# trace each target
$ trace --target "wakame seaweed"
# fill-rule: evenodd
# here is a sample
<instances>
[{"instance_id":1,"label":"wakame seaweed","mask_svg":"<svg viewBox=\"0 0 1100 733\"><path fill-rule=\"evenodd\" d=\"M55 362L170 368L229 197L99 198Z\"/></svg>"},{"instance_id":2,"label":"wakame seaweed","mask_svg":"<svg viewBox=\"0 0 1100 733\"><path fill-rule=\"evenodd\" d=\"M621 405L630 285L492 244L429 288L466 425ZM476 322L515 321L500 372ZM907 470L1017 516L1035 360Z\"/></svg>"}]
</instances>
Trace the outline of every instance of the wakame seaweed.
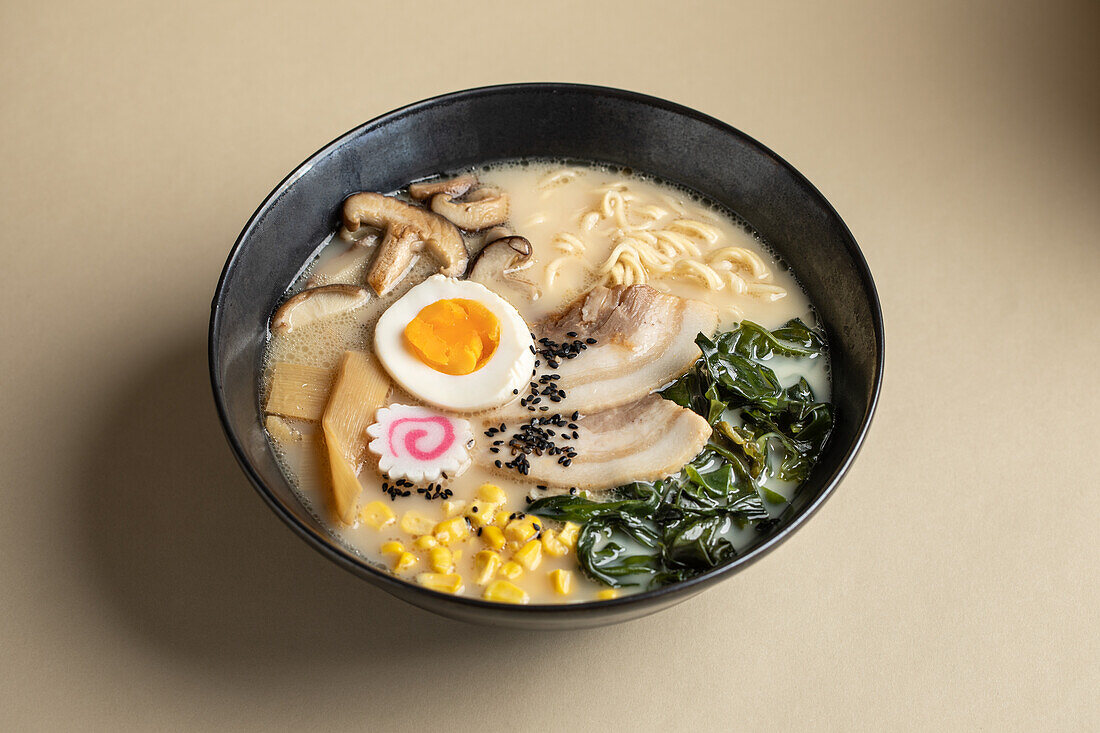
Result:
<instances>
[{"instance_id":1,"label":"wakame seaweed","mask_svg":"<svg viewBox=\"0 0 1100 733\"><path fill-rule=\"evenodd\" d=\"M578 523L577 558L585 574L614 588L643 583L653 587L691 578L738 556L728 536L734 525L771 529L775 524L765 508L764 498L773 501L779 496L762 485L767 476L798 482L806 481L832 429L833 417L829 403L818 402L805 378L785 389L765 361L773 357L801 359L824 358L825 338L798 319L793 319L773 332L747 320L713 340L700 333L696 339L702 354L693 369L661 392L662 396L703 416L714 428L704 450L677 474L654 482L636 482L614 489L604 501L572 494L549 497L532 502L527 511L545 518ZM730 416L736 416L740 424L731 423Z\"/></svg>"}]
</instances>

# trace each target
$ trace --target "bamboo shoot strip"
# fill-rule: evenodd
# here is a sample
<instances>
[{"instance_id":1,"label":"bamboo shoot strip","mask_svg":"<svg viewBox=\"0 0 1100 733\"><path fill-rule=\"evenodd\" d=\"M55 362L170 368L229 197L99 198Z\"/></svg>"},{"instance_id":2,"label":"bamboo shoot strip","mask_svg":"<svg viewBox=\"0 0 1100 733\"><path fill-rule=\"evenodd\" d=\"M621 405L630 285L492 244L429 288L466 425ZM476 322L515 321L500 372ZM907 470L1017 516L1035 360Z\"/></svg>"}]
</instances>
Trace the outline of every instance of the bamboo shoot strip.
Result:
<instances>
[{"instance_id":1,"label":"bamboo shoot strip","mask_svg":"<svg viewBox=\"0 0 1100 733\"><path fill-rule=\"evenodd\" d=\"M273 367L270 387L265 412L285 417L316 421L320 420L324 411L332 382L332 374L330 370L318 367L282 362L276 362Z\"/></svg>"},{"instance_id":2,"label":"bamboo shoot strip","mask_svg":"<svg viewBox=\"0 0 1100 733\"><path fill-rule=\"evenodd\" d=\"M322 419L322 425L333 483L333 508L340 521L349 525L355 523L356 503L361 491L357 474L367 441L366 429L374 420L377 409L383 405L389 390L389 380L375 360L364 352L349 351L345 353L337 372L336 381Z\"/></svg>"},{"instance_id":3,"label":"bamboo shoot strip","mask_svg":"<svg viewBox=\"0 0 1100 733\"><path fill-rule=\"evenodd\" d=\"M268 416L266 423L267 429L284 465L293 476L297 487L312 507L324 506L329 503L332 482L326 447L323 440L319 423L302 423L292 426L278 416Z\"/></svg>"}]
</instances>

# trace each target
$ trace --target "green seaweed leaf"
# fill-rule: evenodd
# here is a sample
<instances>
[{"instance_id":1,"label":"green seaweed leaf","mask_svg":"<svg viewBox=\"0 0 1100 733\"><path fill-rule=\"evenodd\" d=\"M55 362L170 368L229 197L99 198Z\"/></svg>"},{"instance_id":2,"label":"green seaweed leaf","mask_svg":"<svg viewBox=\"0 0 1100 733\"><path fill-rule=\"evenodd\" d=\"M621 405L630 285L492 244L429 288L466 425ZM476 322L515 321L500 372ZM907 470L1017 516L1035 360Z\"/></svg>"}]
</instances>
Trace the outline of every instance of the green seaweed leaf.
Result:
<instances>
[{"instance_id":1,"label":"green seaweed leaf","mask_svg":"<svg viewBox=\"0 0 1100 733\"><path fill-rule=\"evenodd\" d=\"M753 360L766 360L775 355L797 358L804 357L817 357L822 353L825 344L824 337L812 329L799 319L795 318L789 321L782 327L770 332L759 325L750 321L742 321L737 329L723 334L720 341L725 350Z\"/></svg>"},{"instance_id":2,"label":"green seaweed leaf","mask_svg":"<svg viewBox=\"0 0 1100 733\"><path fill-rule=\"evenodd\" d=\"M734 528L753 523L760 532L770 530L792 511L789 502L779 518L769 518L764 497L774 505L787 500L762 485L769 476L786 481L806 481L833 428L832 406L817 401L805 378L784 389L773 370L761 362L772 358L813 359L824 354L825 338L796 318L772 332L748 321L712 340L700 333L696 339L702 355L693 369L660 392L662 396L705 417L714 429L705 449L678 473L664 480L628 484L599 497L564 495L544 498L531 503L527 511L542 517L582 524L577 544L578 561L588 577L615 587L646 584L652 587L687 579L732 560L738 555L730 538Z\"/></svg>"}]
</instances>

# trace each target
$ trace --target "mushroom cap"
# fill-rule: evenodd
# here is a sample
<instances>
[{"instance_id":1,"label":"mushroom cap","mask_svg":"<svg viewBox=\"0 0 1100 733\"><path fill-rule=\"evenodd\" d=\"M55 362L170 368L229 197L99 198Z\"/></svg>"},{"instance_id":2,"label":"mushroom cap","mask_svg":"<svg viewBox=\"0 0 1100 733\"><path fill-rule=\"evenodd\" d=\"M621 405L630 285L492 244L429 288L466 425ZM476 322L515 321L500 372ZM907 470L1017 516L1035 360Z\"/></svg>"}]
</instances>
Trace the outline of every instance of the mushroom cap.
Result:
<instances>
[{"instance_id":1,"label":"mushroom cap","mask_svg":"<svg viewBox=\"0 0 1100 733\"><path fill-rule=\"evenodd\" d=\"M424 201L438 194L445 194L451 197L457 197L464 194L477 184L477 178L471 174L465 174L453 178L414 183L410 184L408 188L409 194L412 198L418 201Z\"/></svg>"},{"instance_id":2,"label":"mushroom cap","mask_svg":"<svg viewBox=\"0 0 1100 733\"><path fill-rule=\"evenodd\" d=\"M490 242L476 255L470 268L469 279L480 283L508 300L522 298L529 301L537 299L540 293L538 287L519 273L533 265L533 248L529 240L521 236L511 235Z\"/></svg>"},{"instance_id":3,"label":"mushroom cap","mask_svg":"<svg viewBox=\"0 0 1100 733\"><path fill-rule=\"evenodd\" d=\"M466 231L478 231L503 224L508 220L510 204L508 194L497 190L483 188L473 192L465 202L458 202L444 192L432 196L430 204L432 211L444 217Z\"/></svg>"},{"instance_id":4,"label":"mushroom cap","mask_svg":"<svg viewBox=\"0 0 1100 733\"><path fill-rule=\"evenodd\" d=\"M401 281L416 262L423 245L422 236L417 228L404 224L393 223L388 228L368 274L367 281L379 296L384 296Z\"/></svg>"},{"instance_id":5,"label":"mushroom cap","mask_svg":"<svg viewBox=\"0 0 1100 733\"><path fill-rule=\"evenodd\" d=\"M534 250L529 240L524 237L516 235L509 235L493 240L492 244L498 244L498 248L503 248L504 244L515 253L525 258L530 256Z\"/></svg>"},{"instance_id":6,"label":"mushroom cap","mask_svg":"<svg viewBox=\"0 0 1100 733\"><path fill-rule=\"evenodd\" d=\"M379 295L383 295L402 280L422 248L426 246L441 266L439 272L451 278L465 273L469 258L465 243L460 233L451 222L439 215L395 198L376 193L364 192L352 195L344 201L343 222L346 230L354 234L362 224L384 230L384 236L367 279Z\"/></svg>"},{"instance_id":7,"label":"mushroom cap","mask_svg":"<svg viewBox=\"0 0 1100 733\"><path fill-rule=\"evenodd\" d=\"M271 331L276 334L284 334L305 325L359 308L369 300L370 294L366 288L343 284L333 284L301 291L284 302L274 313L271 320Z\"/></svg>"}]
</instances>

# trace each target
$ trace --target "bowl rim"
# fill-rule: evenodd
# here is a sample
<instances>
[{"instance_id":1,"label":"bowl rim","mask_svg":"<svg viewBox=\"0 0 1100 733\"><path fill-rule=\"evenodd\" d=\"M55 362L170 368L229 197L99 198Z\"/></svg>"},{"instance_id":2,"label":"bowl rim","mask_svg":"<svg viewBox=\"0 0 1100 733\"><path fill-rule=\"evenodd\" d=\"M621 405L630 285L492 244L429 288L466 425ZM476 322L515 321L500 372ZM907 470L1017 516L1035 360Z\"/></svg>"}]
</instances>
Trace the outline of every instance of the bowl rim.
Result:
<instances>
[{"instance_id":1,"label":"bowl rim","mask_svg":"<svg viewBox=\"0 0 1100 733\"><path fill-rule=\"evenodd\" d=\"M870 269L848 226L821 192L804 175L768 147L729 124L691 108L654 96L606 86L555 82L524 82L477 87L433 96L381 114L345 132L312 153L281 180L261 202L242 229L228 255L212 298L208 337L208 363L213 394L221 426L236 459L253 486L274 512L313 548L349 572L361 576L365 573L400 597L407 593L423 595L427 602L448 602L473 609L530 616L600 612L635 604L644 605L672 595L689 596L724 577L739 572L771 552L809 520L832 495L862 448L879 400L884 373L885 351L883 317L879 296ZM523 92L550 94L565 91L638 103L696 120L738 140L765 156L791 176L839 224L842 239L868 298L876 343L870 398L854 439L836 469L824 479L822 491L803 511L784 524L774 535L731 562L684 581L611 599L569 603L515 605L499 603L472 597L440 593L396 577L339 548L332 540L304 524L274 495L248 461L240 440L232 429L217 368L219 346L215 340L220 319L225 283L242 247L262 214L300 177L324 157L367 130L421 110L471 98Z\"/></svg>"}]
</instances>

